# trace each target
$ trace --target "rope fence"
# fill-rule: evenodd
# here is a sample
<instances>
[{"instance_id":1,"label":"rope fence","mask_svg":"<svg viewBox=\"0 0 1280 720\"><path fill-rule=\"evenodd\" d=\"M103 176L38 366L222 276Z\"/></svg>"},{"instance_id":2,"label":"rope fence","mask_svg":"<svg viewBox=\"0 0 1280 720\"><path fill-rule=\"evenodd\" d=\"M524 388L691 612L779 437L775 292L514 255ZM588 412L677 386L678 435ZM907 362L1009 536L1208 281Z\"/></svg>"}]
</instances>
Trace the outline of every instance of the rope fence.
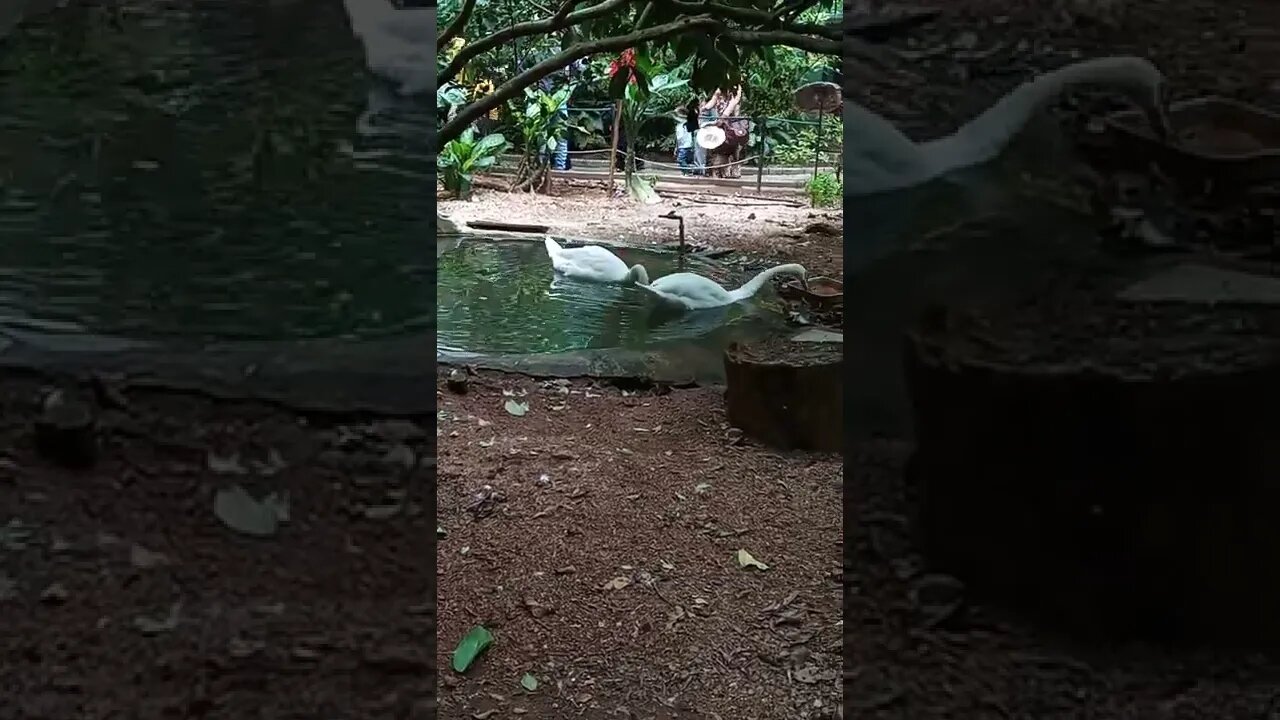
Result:
<instances>
[{"instance_id":1,"label":"rope fence","mask_svg":"<svg viewBox=\"0 0 1280 720\"><path fill-rule=\"evenodd\" d=\"M699 169L715 169L731 167L748 163L752 161L764 157L760 155L755 155L750 157L728 163L716 165L709 165L699 166ZM614 152L621 156L625 157L626 152L622 150L618 150L614 151L609 148L574 151L566 151L567 154L576 155L598 154ZM642 159L646 166L652 166L683 170L690 170L691 168L678 166L678 164L666 163L649 159Z\"/></svg>"},{"instance_id":2,"label":"rope fence","mask_svg":"<svg viewBox=\"0 0 1280 720\"><path fill-rule=\"evenodd\" d=\"M788 117L731 115L717 117L715 122L751 122L756 135L755 154L741 159L716 165L683 166L677 163L667 163L644 158L645 165L661 169L676 169L687 175L690 171L700 175L710 171L744 166L756 162L756 188L758 193L762 188L764 172L769 163L771 153L766 151L766 140L769 125L787 125L817 128L812 147L812 174L816 179L824 155L837 157L836 168L837 176L841 175L843 150L839 147L832 149L823 146L822 128L827 121L825 114L814 120ZM555 151L554 155L563 161L572 156L586 156L612 153L612 148L584 150L570 150L566 148ZM566 106L564 113L584 113L613 114L617 112L617 107L606 106L596 107ZM700 117L700 124L705 124L706 120ZM618 154L625 155L624 151L618 150Z\"/></svg>"}]
</instances>

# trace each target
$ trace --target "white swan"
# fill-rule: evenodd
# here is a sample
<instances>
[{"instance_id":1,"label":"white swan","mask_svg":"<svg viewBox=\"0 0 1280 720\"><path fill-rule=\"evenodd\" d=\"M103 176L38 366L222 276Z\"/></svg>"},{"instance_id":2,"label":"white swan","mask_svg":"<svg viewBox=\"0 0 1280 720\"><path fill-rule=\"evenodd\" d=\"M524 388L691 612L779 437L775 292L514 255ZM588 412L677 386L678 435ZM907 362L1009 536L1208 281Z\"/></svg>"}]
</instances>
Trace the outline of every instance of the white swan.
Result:
<instances>
[{"instance_id":1,"label":"white swan","mask_svg":"<svg viewBox=\"0 0 1280 720\"><path fill-rule=\"evenodd\" d=\"M728 290L712 280L694 273L682 272L664 276L651 283L637 282L638 286L669 305L677 305L689 310L700 310L726 306L754 296L772 277L781 274L796 274L803 280L807 277L805 268L798 264L784 264L763 271L735 290Z\"/></svg>"},{"instance_id":2,"label":"white swan","mask_svg":"<svg viewBox=\"0 0 1280 720\"><path fill-rule=\"evenodd\" d=\"M1081 61L1044 74L1015 88L993 106L948 136L916 144L884 118L852 102L845 102L844 118L846 133L844 194L865 195L919 185L956 170L985 163L997 157L1037 112L1071 86L1093 84L1115 87L1146 112L1155 132L1163 134L1169 130L1164 108L1164 76L1150 61L1139 57L1119 56Z\"/></svg>"},{"instance_id":3,"label":"white swan","mask_svg":"<svg viewBox=\"0 0 1280 720\"><path fill-rule=\"evenodd\" d=\"M398 8L388 0L344 0L354 36L363 43L368 67L371 72L396 84L398 92L402 95L414 95L426 92L434 86L435 63L436 7Z\"/></svg>"},{"instance_id":4,"label":"white swan","mask_svg":"<svg viewBox=\"0 0 1280 720\"><path fill-rule=\"evenodd\" d=\"M628 267L622 259L604 247L593 245L567 249L563 248L553 239L546 237L544 243L554 270L564 276L581 280L606 283L649 282L647 272L643 266L638 264Z\"/></svg>"}]
</instances>

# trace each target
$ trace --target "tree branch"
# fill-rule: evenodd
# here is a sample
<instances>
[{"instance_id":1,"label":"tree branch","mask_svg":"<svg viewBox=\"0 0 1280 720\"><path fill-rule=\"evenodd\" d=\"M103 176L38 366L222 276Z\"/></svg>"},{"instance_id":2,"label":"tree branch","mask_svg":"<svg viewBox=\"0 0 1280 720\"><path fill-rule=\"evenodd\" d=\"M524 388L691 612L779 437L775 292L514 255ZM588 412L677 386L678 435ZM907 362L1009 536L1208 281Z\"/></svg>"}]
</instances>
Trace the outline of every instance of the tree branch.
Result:
<instances>
[{"instance_id":1,"label":"tree branch","mask_svg":"<svg viewBox=\"0 0 1280 720\"><path fill-rule=\"evenodd\" d=\"M783 20L774 13L725 5L709 0L660 0L687 14L709 14L717 17L733 19L743 23L769 28L781 29L792 33L813 35L837 42L841 40L841 29L837 27L829 27L812 24L791 22Z\"/></svg>"},{"instance_id":2,"label":"tree branch","mask_svg":"<svg viewBox=\"0 0 1280 720\"><path fill-rule=\"evenodd\" d=\"M519 37L548 34L580 23L586 20L605 15L625 7L631 0L604 0L599 3L577 11L564 14L565 8L572 8L572 2L566 2L555 17L513 25L463 47L444 70L437 76L437 87L453 79L471 59L489 50Z\"/></svg>"},{"instance_id":3,"label":"tree branch","mask_svg":"<svg viewBox=\"0 0 1280 720\"><path fill-rule=\"evenodd\" d=\"M838 38L834 40L783 30L746 30L726 29L718 36L736 43L747 45L782 45L800 49L815 54L839 56L844 55L844 47Z\"/></svg>"},{"instance_id":4,"label":"tree branch","mask_svg":"<svg viewBox=\"0 0 1280 720\"><path fill-rule=\"evenodd\" d=\"M453 21L437 38L437 50L443 49L451 40L460 35L469 21L476 5L476 0L464 0L458 14Z\"/></svg>"},{"instance_id":5,"label":"tree branch","mask_svg":"<svg viewBox=\"0 0 1280 720\"><path fill-rule=\"evenodd\" d=\"M552 18L552 22L561 22L565 20L573 9L579 4L579 0L565 0L561 6Z\"/></svg>"},{"instance_id":6,"label":"tree branch","mask_svg":"<svg viewBox=\"0 0 1280 720\"><path fill-rule=\"evenodd\" d=\"M580 43L526 70L502 85L491 94L463 108L438 131L437 138L437 147L457 137L474 121L494 108L519 95L523 90L539 80L579 59L599 53L620 51L645 42L660 40L694 30L702 30L714 34L722 27L715 18L708 16L695 16L648 28L629 34Z\"/></svg>"}]
</instances>

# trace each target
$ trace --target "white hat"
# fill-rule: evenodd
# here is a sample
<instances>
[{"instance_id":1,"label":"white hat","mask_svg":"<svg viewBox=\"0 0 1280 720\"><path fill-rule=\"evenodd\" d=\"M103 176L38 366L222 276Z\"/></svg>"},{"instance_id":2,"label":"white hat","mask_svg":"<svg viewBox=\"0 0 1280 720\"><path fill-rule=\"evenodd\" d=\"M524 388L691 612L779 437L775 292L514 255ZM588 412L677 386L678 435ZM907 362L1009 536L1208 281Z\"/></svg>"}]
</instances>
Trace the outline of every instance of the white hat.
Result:
<instances>
[{"instance_id":1,"label":"white hat","mask_svg":"<svg viewBox=\"0 0 1280 720\"><path fill-rule=\"evenodd\" d=\"M719 127L713 126L707 126L699 130L697 134L696 141L699 145L705 149L714 149L724 143L726 137L724 130Z\"/></svg>"}]
</instances>

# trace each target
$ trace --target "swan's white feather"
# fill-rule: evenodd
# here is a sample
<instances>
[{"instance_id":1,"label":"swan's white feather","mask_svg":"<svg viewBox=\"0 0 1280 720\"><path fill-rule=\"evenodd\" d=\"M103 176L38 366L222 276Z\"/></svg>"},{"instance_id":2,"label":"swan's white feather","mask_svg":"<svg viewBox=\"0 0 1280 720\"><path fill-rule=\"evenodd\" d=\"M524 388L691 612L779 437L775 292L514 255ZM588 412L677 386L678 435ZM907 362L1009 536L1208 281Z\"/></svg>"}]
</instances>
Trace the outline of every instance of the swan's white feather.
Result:
<instances>
[{"instance_id":1,"label":"swan's white feather","mask_svg":"<svg viewBox=\"0 0 1280 720\"><path fill-rule=\"evenodd\" d=\"M784 264L766 270L758 274L742 286L734 290L727 290L714 281L695 273L681 272L664 276L650 283L637 282L637 286L645 290L662 302L689 310L701 310L722 307L752 297L776 274L790 273L805 277L805 269L797 264Z\"/></svg>"},{"instance_id":2,"label":"swan's white feather","mask_svg":"<svg viewBox=\"0 0 1280 720\"><path fill-rule=\"evenodd\" d=\"M993 106L948 136L920 143L912 141L886 119L852 102L845 102L844 118L847 140L845 151L845 195L867 195L916 186L952 172L994 160L1023 129L1035 113L1072 86L1090 84L1114 87L1140 106L1152 117L1162 117L1160 94L1164 79L1159 70L1145 58L1118 56L1081 61L1044 74L1017 87Z\"/></svg>"},{"instance_id":3,"label":"swan's white feather","mask_svg":"<svg viewBox=\"0 0 1280 720\"><path fill-rule=\"evenodd\" d=\"M642 266L629 267L624 261L611 251L601 246L591 245L575 248L564 248L550 238L545 238L544 242L554 270L564 276L592 282L613 283L625 282L636 279L646 283L648 278Z\"/></svg>"},{"instance_id":4,"label":"swan's white feather","mask_svg":"<svg viewBox=\"0 0 1280 720\"><path fill-rule=\"evenodd\" d=\"M367 66L372 73L395 84L400 95L416 95L430 90L434 84L435 60L436 8L397 8L387 0L344 0L354 35L364 44Z\"/></svg>"}]
</instances>

